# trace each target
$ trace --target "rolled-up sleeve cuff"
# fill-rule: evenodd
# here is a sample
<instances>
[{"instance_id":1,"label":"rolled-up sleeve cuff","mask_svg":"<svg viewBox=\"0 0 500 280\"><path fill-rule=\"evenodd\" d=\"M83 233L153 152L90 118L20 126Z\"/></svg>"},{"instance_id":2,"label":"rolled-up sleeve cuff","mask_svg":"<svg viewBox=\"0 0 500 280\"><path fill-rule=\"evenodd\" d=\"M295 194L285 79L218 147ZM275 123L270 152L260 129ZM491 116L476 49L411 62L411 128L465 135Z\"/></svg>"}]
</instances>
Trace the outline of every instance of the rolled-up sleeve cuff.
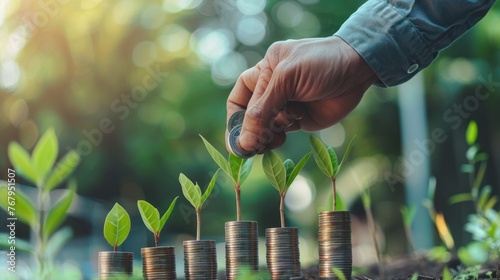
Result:
<instances>
[{"instance_id":1,"label":"rolled-up sleeve cuff","mask_svg":"<svg viewBox=\"0 0 500 280\"><path fill-rule=\"evenodd\" d=\"M356 11L340 28L334 35L341 38L353 48L368 64L374 71L379 78L379 82L374 83L378 86L387 87L400 84L408 80L421 70L428 66L437 56L437 52L432 52L413 24L400 12L386 2L374 0L369 0Z\"/></svg>"}]
</instances>

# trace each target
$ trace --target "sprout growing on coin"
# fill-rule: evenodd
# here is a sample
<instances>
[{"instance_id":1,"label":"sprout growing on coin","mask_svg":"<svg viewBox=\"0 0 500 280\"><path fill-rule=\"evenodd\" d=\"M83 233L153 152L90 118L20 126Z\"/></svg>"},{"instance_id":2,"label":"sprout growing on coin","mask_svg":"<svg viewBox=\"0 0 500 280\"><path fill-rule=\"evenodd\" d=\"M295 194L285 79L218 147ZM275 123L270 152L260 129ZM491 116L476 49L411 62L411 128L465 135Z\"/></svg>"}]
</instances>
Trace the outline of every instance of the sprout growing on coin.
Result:
<instances>
[{"instance_id":1,"label":"sprout growing on coin","mask_svg":"<svg viewBox=\"0 0 500 280\"><path fill-rule=\"evenodd\" d=\"M127 238L131 228L131 221L129 216L126 210L122 206L117 203L116 202L114 206L107 215L105 219L104 228L104 236L108 243L112 246L114 251L117 251L117 249L125 240Z\"/></svg>"},{"instance_id":2,"label":"sprout growing on coin","mask_svg":"<svg viewBox=\"0 0 500 280\"><path fill-rule=\"evenodd\" d=\"M182 191L185 197L193 206L195 208L197 220L197 229L196 240L200 240L201 215L201 210L205 202L211 193L215 185L219 169L217 172L213 176L207 188L203 194L201 193L201 189L198 183L194 183L182 173L180 174L179 179L182 189Z\"/></svg>"},{"instance_id":3,"label":"sprout growing on coin","mask_svg":"<svg viewBox=\"0 0 500 280\"><path fill-rule=\"evenodd\" d=\"M137 203L140 214L145 225L154 235L155 242L155 246L158 247L159 241L160 233L171 214L175 206L178 197L175 197L167 210L160 219L160 215L158 209L146 201L140 199Z\"/></svg>"},{"instance_id":4,"label":"sprout growing on coin","mask_svg":"<svg viewBox=\"0 0 500 280\"><path fill-rule=\"evenodd\" d=\"M200 135L208 152L219 167L225 173L230 177L234 184L235 193L236 199L236 203L237 221L241 221L241 201L240 194L241 186L248 176L252 168L253 164L253 158L245 159L241 158L229 152L228 160L204 138Z\"/></svg>"},{"instance_id":5,"label":"sprout growing on coin","mask_svg":"<svg viewBox=\"0 0 500 280\"><path fill-rule=\"evenodd\" d=\"M322 172L330 178L332 183L333 199L333 211L337 210L336 178L345 160L349 154L355 137L352 138L342 159L339 165L338 158L333 148L325 146L321 140L315 136L311 135L310 140L313 156L318 167Z\"/></svg>"},{"instance_id":6,"label":"sprout growing on coin","mask_svg":"<svg viewBox=\"0 0 500 280\"><path fill-rule=\"evenodd\" d=\"M285 227L284 208L284 202L286 194L290 186L304 166L312 153L308 153L295 165L292 160L288 159L282 162L278 155L272 151L267 151L264 155L262 160L263 168L265 172L266 176L270 182L278 191L280 195L280 213L281 227Z\"/></svg>"}]
</instances>

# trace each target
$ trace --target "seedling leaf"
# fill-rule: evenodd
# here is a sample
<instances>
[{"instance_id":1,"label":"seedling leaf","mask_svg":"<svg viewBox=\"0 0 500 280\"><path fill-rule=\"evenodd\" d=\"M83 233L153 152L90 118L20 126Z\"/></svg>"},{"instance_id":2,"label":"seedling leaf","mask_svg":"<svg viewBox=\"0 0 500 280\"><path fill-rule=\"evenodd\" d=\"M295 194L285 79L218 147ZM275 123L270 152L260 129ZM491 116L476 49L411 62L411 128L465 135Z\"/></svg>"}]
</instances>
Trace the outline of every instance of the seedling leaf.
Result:
<instances>
[{"instance_id":1,"label":"seedling leaf","mask_svg":"<svg viewBox=\"0 0 500 280\"><path fill-rule=\"evenodd\" d=\"M66 154L59 162L55 167L53 171L50 175L45 185L46 190L52 190L67 179L78 165L80 160L79 154L76 151L72 150Z\"/></svg>"},{"instance_id":2,"label":"seedling leaf","mask_svg":"<svg viewBox=\"0 0 500 280\"><path fill-rule=\"evenodd\" d=\"M222 155L219 151L212 146L204 137L200 135L208 152L219 167L230 177L234 180L233 176L232 178L232 173L230 168L229 163Z\"/></svg>"},{"instance_id":3,"label":"seedling leaf","mask_svg":"<svg viewBox=\"0 0 500 280\"><path fill-rule=\"evenodd\" d=\"M299 173L303 168L307 162L310 156L311 156L311 152L309 152L302 158L292 170L289 175L287 169L287 180L286 184L287 188L290 187L290 186L295 179Z\"/></svg>"},{"instance_id":4,"label":"seedling leaf","mask_svg":"<svg viewBox=\"0 0 500 280\"><path fill-rule=\"evenodd\" d=\"M9 158L14 167L19 174L23 177L32 182L36 184L37 182L37 174L35 170L32 165L30 156L26 150L19 144L15 142L11 142L8 147L8 152Z\"/></svg>"},{"instance_id":5,"label":"seedling leaf","mask_svg":"<svg viewBox=\"0 0 500 280\"><path fill-rule=\"evenodd\" d=\"M466 130L466 140L469 145L473 145L476 142L478 134L478 127L476 122L474 121L470 121Z\"/></svg>"},{"instance_id":6,"label":"seedling leaf","mask_svg":"<svg viewBox=\"0 0 500 280\"><path fill-rule=\"evenodd\" d=\"M335 152L332 147L327 147L327 151L329 155L330 161L332 164L333 172L335 178L339 170L339 165L338 158Z\"/></svg>"},{"instance_id":7,"label":"seedling leaf","mask_svg":"<svg viewBox=\"0 0 500 280\"><path fill-rule=\"evenodd\" d=\"M193 184L193 182L182 173L180 173L179 180L180 183L182 188L183 193L186 199L192 204L194 208L199 209L201 206L201 195L202 197L201 191L198 185Z\"/></svg>"},{"instance_id":8,"label":"seedling leaf","mask_svg":"<svg viewBox=\"0 0 500 280\"><path fill-rule=\"evenodd\" d=\"M201 207L210 195L215 185L217 178L219 170L217 170L213 176L207 187L207 188L203 194L200 201L200 207Z\"/></svg>"},{"instance_id":9,"label":"seedling leaf","mask_svg":"<svg viewBox=\"0 0 500 280\"><path fill-rule=\"evenodd\" d=\"M286 180L288 186L288 184L289 178L295 166L295 165L291 159L287 159L283 162L284 168L285 166Z\"/></svg>"},{"instance_id":10,"label":"seedling leaf","mask_svg":"<svg viewBox=\"0 0 500 280\"><path fill-rule=\"evenodd\" d=\"M23 222L29 225L33 229L36 223L38 216L35 206L32 202L23 192L18 189L15 195L15 214L18 219ZM9 215L9 206L12 207L8 202L8 189L5 185L0 187L0 207L6 211Z\"/></svg>"},{"instance_id":11,"label":"seedling leaf","mask_svg":"<svg viewBox=\"0 0 500 280\"><path fill-rule=\"evenodd\" d=\"M171 214L172 213L175 206L176 202L179 197L177 196L171 203L169 207L162 217L161 217L159 229L158 231L160 232L163 228L165 224L169 218Z\"/></svg>"},{"instance_id":12,"label":"seedling leaf","mask_svg":"<svg viewBox=\"0 0 500 280\"><path fill-rule=\"evenodd\" d=\"M16 251L28 252L32 252L34 249L32 244L27 241L23 240L17 237L15 243L16 247ZM7 233L2 232L1 234L0 232L0 248L9 249L13 245L8 243L10 235Z\"/></svg>"},{"instance_id":13,"label":"seedling leaf","mask_svg":"<svg viewBox=\"0 0 500 280\"><path fill-rule=\"evenodd\" d=\"M445 266L443 270L442 276L442 280L453 280L453 278L449 269Z\"/></svg>"},{"instance_id":14,"label":"seedling leaf","mask_svg":"<svg viewBox=\"0 0 500 280\"><path fill-rule=\"evenodd\" d=\"M52 167L56 159L58 152L58 141L54 129L50 128L44 134L40 139L33 150L32 159L33 166L37 173L37 185L41 185L46 176L48 172Z\"/></svg>"},{"instance_id":15,"label":"seedling leaf","mask_svg":"<svg viewBox=\"0 0 500 280\"><path fill-rule=\"evenodd\" d=\"M114 247L115 251L117 247L121 245L125 240L130 232L131 224L130 218L127 212L122 206L117 203L115 203L114 207L110 211L106 217L104 225L104 234L105 238L110 245Z\"/></svg>"},{"instance_id":16,"label":"seedling leaf","mask_svg":"<svg viewBox=\"0 0 500 280\"><path fill-rule=\"evenodd\" d=\"M158 233L160 230L159 231L160 225L160 217L158 209L146 201L140 199L137 203L138 208L142 219L146 227L154 234Z\"/></svg>"},{"instance_id":17,"label":"seedling leaf","mask_svg":"<svg viewBox=\"0 0 500 280\"><path fill-rule=\"evenodd\" d=\"M469 193L461 193L459 194L453 195L453 196L449 198L449 204L454 204L467 201L471 201L472 199L472 195Z\"/></svg>"},{"instance_id":18,"label":"seedling leaf","mask_svg":"<svg viewBox=\"0 0 500 280\"><path fill-rule=\"evenodd\" d=\"M332 271L339 280L346 280L346 277L340 269L333 267L332 266Z\"/></svg>"},{"instance_id":19,"label":"seedling leaf","mask_svg":"<svg viewBox=\"0 0 500 280\"><path fill-rule=\"evenodd\" d=\"M344 154L340 163L336 174L335 173L335 177L336 175L340 170L344 163L346 158L348 157L352 148L353 142L354 144L354 140L356 136L357 135L354 135L349 143L347 148Z\"/></svg>"},{"instance_id":20,"label":"seedling leaf","mask_svg":"<svg viewBox=\"0 0 500 280\"><path fill-rule=\"evenodd\" d=\"M407 227L410 227L412 223L416 213L417 207L416 209L415 205L413 205L409 207L406 206L402 206L400 210L402 215L404 225Z\"/></svg>"},{"instance_id":21,"label":"seedling leaf","mask_svg":"<svg viewBox=\"0 0 500 280\"><path fill-rule=\"evenodd\" d=\"M242 158L238 157L232 153L229 153L229 159L228 161L231 172L230 176L234 182L238 182L239 180L241 169L245 160Z\"/></svg>"},{"instance_id":22,"label":"seedling leaf","mask_svg":"<svg viewBox=\"0 0 500 280\"><path fill-rule=\"evenodd\" d=\"M466 153L466 157L469 161L473 161L477 154L479 150L479 146L478 144L474 144L467 149Z\"/></svg>"},{"instance_id":23,"label":"seedling leaf","mask_svg":"<svg viewBox=\"0 0 500 280\"><path fill-rule=\"evenodd\" d=\"M240 174L240 186L246 180L252 169L253 165L253 158L250 158L245 160L241 169Z\"/></svg>"},{"instance_id":24,"label":"seedling leaf","mask_svg":"<svg viewBox=\"0 0 500 280\"><path fill-rule=\"evenodd\" d=\"M480 194L479 199L477 203L477 210L478 212L482 212L485 208L485 206L489 199L491 192L491 186L488 185L483 187Z\"/></svg>"},{"instance_id":25,"label":"seedling leaf","mask_svg":"<svg viewBox=\"0 0 500 280\"><path fill-rule=\"evenodd\" d=\"M313 152L313 155L316 163L319 169L326 175L331 178L336 174L332 173L334 172L332 163L328 152L327 149L321 140L315 136L311 135L310 137L310 141Z\"/></svg>"},{"instance_id":26,"label":"seedling leaf","mask_svg":"<svg viewBox=\"0 0 500 280\"><path fill-rule=\"evenodd\" d=\"M286 171L283 163L279 157L272 151L267 151L264 155L262 160L263 168L265 172L266 176L270 182L280 193L280 194L286 191Z\"/></svg>"},{"instance_id":27,"label":"seedling leaf","mask_svg":"<svg viewBox=\"0 0 500 280\"><path fill-rule=\"evenodd\" d=\"M72 180L69 185L69 189L66 192L56 204L50 209L48 213L45 221L45 225L43 229L44 231L44 237L48 238L57 227L64 221L67 216L68 211L72 203L74 196L76 188L76 182Z\"/></svg>"}]
</instances>

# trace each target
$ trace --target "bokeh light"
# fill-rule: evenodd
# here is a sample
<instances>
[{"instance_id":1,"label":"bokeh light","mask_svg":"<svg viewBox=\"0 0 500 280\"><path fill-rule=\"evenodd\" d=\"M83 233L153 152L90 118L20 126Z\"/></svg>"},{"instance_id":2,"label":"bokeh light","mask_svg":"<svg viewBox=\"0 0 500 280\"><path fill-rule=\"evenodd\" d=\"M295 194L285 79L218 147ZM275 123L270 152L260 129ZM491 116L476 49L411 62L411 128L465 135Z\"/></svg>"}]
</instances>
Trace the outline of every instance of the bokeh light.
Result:
<instances>
[{"instance_id":1,"label":"bokeh light","mask_svg":"<svg viewBox=\"0 0 500 280\"><path fill-rule=\"evenodd\" d=\"M314 199L313 194L313 187L307 179L301 175L298 175L295 180L290 186L287 192L285 199L285 204L288 209L294 212L302 212L310 206Z\"/></svg>"}]
</instances>

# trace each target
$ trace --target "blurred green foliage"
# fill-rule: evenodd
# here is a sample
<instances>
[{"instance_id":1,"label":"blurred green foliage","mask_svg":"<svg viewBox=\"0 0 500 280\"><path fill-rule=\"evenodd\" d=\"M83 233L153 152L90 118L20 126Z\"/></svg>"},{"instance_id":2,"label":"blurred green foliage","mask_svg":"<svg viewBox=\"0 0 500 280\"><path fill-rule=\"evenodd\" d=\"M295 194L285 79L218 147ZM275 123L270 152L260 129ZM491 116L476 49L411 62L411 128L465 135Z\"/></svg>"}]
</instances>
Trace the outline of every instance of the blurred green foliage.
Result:
<instances>
[{"instance_id":1,"label":"blurred green foliage","mask_svg":"<svg viewBox=\"0 0 500 280\"><path fill-rule=\"evenodd\" d=\"M83 160L75 174L79 184L78 195L113 204L117 200L137 219L136 201L142 198L163 209L168 207L168 198L181 194L177 181L180 171L200 182L208 182L217 168L198 136L203 135L219 150L224 148L225 120L225 102L237 75L260 60L271 43L278 40L331 35L365 1L289 0L247 1L225 0L160 0L144 1L122 0L77 0L5 1L0 12L0 170L12 165L7 158L7 144L15 139L26 149L32 149L40 135L54 126L62 151L75 149ZM429 131L435 128L444 129L447 140L430 153L433 173L442 187L436 191L436 201L446 201L449 196L467 191L467 177L458 171L464 161L460 156L468 145L463 137L467 121L473 117L482 129L477 137L483 151L491 155L484 177L485 183L494 186L493 193L498 193L500 166L500 128L497 123L500 100L500 34L497 27L500 22L500 4L496 4L479 24L442 53L432 65L424 71ZM338 126L320 133L328 145L345 152L346 140L356 134L358 139L346 168L358 172L374 171L370 183L375 218L386 235L385 253L405 253L404 234L399 210L405 199L401 181L387 181L387 175L400 174L399 113L394 89L372 88L356 110ZM261 234L266 227L276 226L278 209L259 162L242 191L242 206L246 219L259 221ZM221 177L206 204L212 204L204 219L212 223L203 229L206 235L222 235L224 222L233 219L232 182ZM328 180L310 163L304 167L304 175L311 183L312 203L305 210L288 215L290 222L300 224L305 234L314 235L316 206L325 204ZM443 203L435 206L450 220L450 230L458 233L456 242L467 243L471 236L462 234L469 210ZM289 158L298 158L309 151L308 134L299 132L288 135L287 143L277 152ZM169 232L194 232L195 215L186 208L187 202L179 200L179 211L173 214ZM349 176L355 173L345 170L337 182L340 194L356 188ZM361 200L346 194L351 198L345 202L354 214L363 215ZM473 104L468 98L478 93L488 97ZM456 106L473 110L458 111Z\"/></svg>"}]
</instances>

